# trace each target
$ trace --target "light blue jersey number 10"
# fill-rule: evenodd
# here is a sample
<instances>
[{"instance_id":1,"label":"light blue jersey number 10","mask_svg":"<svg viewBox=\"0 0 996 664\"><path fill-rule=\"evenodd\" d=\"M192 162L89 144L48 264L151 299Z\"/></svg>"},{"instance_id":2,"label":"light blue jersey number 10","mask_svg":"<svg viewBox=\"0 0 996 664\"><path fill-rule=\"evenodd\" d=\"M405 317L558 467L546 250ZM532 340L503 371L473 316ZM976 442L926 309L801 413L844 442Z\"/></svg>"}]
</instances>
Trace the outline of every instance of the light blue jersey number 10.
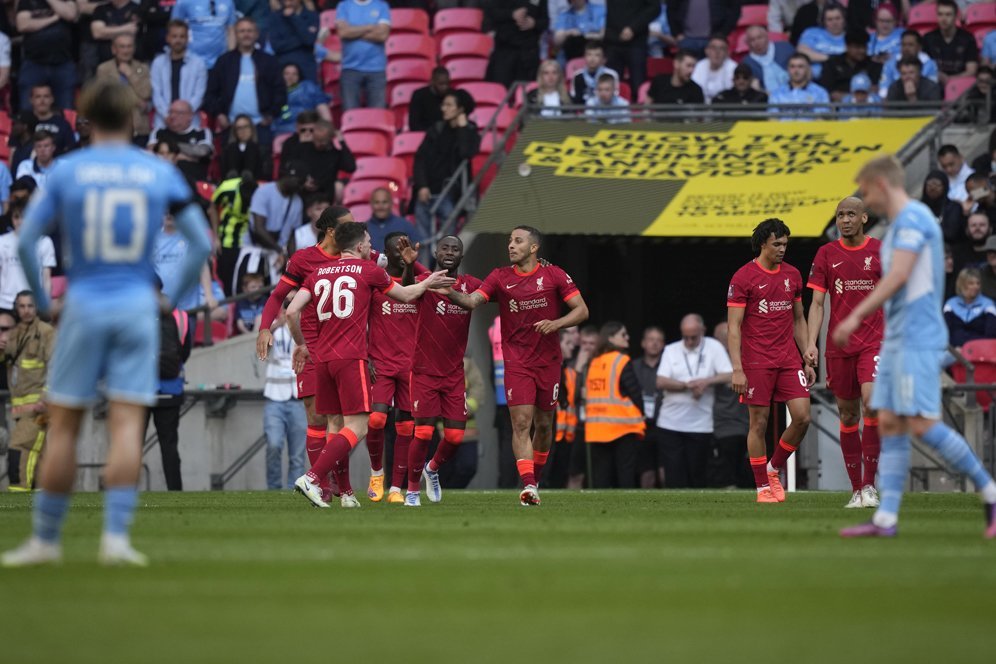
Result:
<instances>
[{"instance_id":1,"label":"light blue jersey number 10","mask_svg":"<svg viewBox=\"0 0 996 664\"><path fill-rule=\"evenodd\" d=\"M141 260L148 233L148 207L146 193L139 189L111 188L103 190L91 189L85 193L83 216L84 225L83 248L85 258L90 261L99 261L107 263L132 263ZM130 226L127 230L128 238L124 244L117 244L115 234L115 219L119 211Z\"/></svg>"}]
</instances>

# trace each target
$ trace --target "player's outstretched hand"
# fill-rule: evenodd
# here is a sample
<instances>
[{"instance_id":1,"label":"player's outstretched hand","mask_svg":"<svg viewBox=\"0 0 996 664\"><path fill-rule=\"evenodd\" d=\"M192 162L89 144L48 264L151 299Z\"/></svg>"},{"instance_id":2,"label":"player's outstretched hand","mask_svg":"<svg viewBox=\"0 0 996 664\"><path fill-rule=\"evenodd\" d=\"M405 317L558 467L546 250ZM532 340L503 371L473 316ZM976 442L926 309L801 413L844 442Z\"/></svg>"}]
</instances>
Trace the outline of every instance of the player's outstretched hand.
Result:
<instances>
[{"instance_id":1,"label":"player's outstretched hand","mask_svg":"<svg viewBox=\"0 0 996 664\"><path fill-rule=\"evenodd\" d=\"M299 373L303 370L306 363L310 358L310 354L306 346L300 345L295 348L292 356L294 373Z\"/></svg>"},{"instance_id":2,"label":"player's outstretched hand","mask_svg":"<svg viewBox=\"0 0 996 664\"><path fill-rule=\"evenodd\" d=\"M832 330L832 338L834 342L838 347L845 347L849 341L851 336L857 329L861 321L853 316L848 316Z\"/></svg>"},{"instance_id":3,"label":"player's outstretched hand","mask_svg":"<svg viewBox=\"0 0 996 664\"><path fill-rule=\"evenodd\" d=\"M268 328L259 329L256 342L256 350L259 360L266 361L269 349L273 344L272 332Z\"/></svg>"},{"instance_id":4,"label":"player's outstretched hand","mask_svg":"<svg viewBox=\"0 0 996 664\"><path fill-rule=\"evenodd\" d=\"M436 289L449 289L456 283L456 279L448 276L448 272L444 270L433 272L429 278L425 280L427 289L433 290Z\"/></svg>"},{"instance_id":5,"label":"player's outstretched hand","mask_svg":"<svg viewBox=\"0 0 996 664\"><path fill-rule=\"evenodd\" d=\"M737 394L742 395L746 392L747 386L747 381L746 376L743 370L734 370L732 375L731 384L733 391Z\"/></svg>"},{"instance_id":6,"label":"player's outstretched hand","mask_svg":"<svg viewBox=\"0 0 996 664\"><path fill-rule=\"evenodd\" d=\"M818 366L818 349L814 344L813 346L809 346L804 354L803 358L807 366L814 367Z\"/></svg>"},{"instance_id":7,"label":"player's outstretched hand","mask_svg":"<svg viewBox=\"0 0 996 664\"><path fill-rule=\"evenodd\" d=\"M402 259L406 264L411 265L417 261L418 255L420 248L420 243L416 243L413 247L408 236L401 236L398 240L398 245Z\"/></svg>"},{"instance_id":8,"label":"player's outstretched hand","mask_svg":"<svg viewBox=\"0 0 996 664\"><path fill-rule=\"evenodd\" d=\"M808 387L812 387L816 382L816 373L815 368L809 365L805 365L804 369Z\"/></svg>"},{"instance_id":9,"label":"player's outstretched hand","mask_svg":"<svg viewBox=\"0 0 996 664\"><path fill-rule=\"evenodd\" d=\"M539 333L543 335L547 335L557 331L557 327L554 321L546 320L541 320L534 324L534 329Z\"/></svg>"}]
</instances>

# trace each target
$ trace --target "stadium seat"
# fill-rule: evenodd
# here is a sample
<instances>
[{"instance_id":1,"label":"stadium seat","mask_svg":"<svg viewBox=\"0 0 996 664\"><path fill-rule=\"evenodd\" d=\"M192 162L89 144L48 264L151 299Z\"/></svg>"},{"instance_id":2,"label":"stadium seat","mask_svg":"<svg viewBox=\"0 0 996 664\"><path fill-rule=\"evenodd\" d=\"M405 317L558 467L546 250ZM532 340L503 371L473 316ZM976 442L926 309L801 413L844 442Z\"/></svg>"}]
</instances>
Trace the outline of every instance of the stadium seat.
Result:
<instances>
[{"instance_id":1,"label":"stadium seat","mask_svg":"<svg viewBox=\"0 0 996 664\"><path fill-rule=\"evenodd\" d=\"M389 104L391 109L395 116L395 125L397 129L404 130L407 128L408 114L411 98L415 91L425 86L425 84L420 82L414 82L410 83L399 83L392 89Z\"/></svg>"},{"instance_id":2,"label":"stadium seat","mask_svg":"<svg viewBox=\"0 0 996 664\"><path fill-rule=\"evenodd\" d=\"M485 105L498 106L503 103L507 94L507 90L501 83L483 82L468 82L459 87L469 93L477 105Z\"/></svg>"},{"instance_id":3,"label":"stadium seat","mask_svg":"<svg viewBox=\"0 0 996 664\"><path fill-rule=\"evenodd\" d=\"M565 68L565 77L568 85L578 71L580 71L586 67L585 59L582 57L578 57L567 61Z\"/></svg>"},{"instance_id":4,"label":"stadium seat","mask_svg":"<svg viewBox=\"0 0 996 664\"><path fill-rule=\"evenodd\" d=\"M11 150L9 144L9 136L5 135L0 135L0 160L8 164L10 159L11 154Z\"/></svg>"},{"instance_id":5,"label":"stadium seat","mask_svg":"<svg viewBox=\"0 0 996 664\"><path fill-rule=\"evenodd\" d=\"M336 9L329 9L321 12L319 17L320 19L320 28L334 31L336 28L335 24L336 20Z\"/></svg>"},{"instance_id":6,"label":"stadium seat","mask_svg":"<svg viewBox=\"0 0 996 664\"><path fill-rule=\"evenodd\" d=\"M481 170L494 149L494 141L492 133L485 133L482 138L478 154L472 160L472 176L476 176ZM492 165L486 174L482 177L479 188L480 195L484 194L497 174L497 165Z\"/></svg>"},{"instance_id":7,"label":"stadium seat","mask_svg":"<svg viewBox=\"0 0 996 664\"><path fill-rule=\"evenodd\" d=\"M433 34L438 38L450 32L480 32L483 21L483 10L474 8L450 8L437 10L433 20Z\"/></svg>"},{"instance_id":8,"label":"stadium seat","mask_svg":"<svg viewBox=\"0 0 996 664\"><path fill-rule=\"evenodd\" d=\"M211 321L212 337L212 343L216 343L225 340L230 336L234 319L234 305L228 305L229 309L229 315L226 321ZM195 327L194 346L204 346L203 322L201 320ZM190 324L195 324L192 320Z\"/></svg>"},{"instance_id":9,"label":"stadium seat","mask_svg":"<svg viewBox=\"0 0 996 664\"><path fill-rule=\"evenodd\" d=\"M65 294L67 286L67 278L64 276L51 276L51 292L50 296L53 300L58 298Z\"/></svg>"},{"instance_id":10,"label":"stadium seat","mask_svg":"<svg viewBox=\"0 0 996 664\"><path fill-rule=\"evenodd\" d=\"M765 4L745 4L741 6L739 18L735 27L744 28L755 26L762 26L767 27L768 23L768 6L766 2Z\"/></svg>"},{"instance_id":11,"label":"stadium seat","mask_svg":"<svg viewBox=\"0 0 996 664\"><path fill-rule=\"evenodd\" d=\"M448 61L445 66L449 73L451 78L451 85L458 87L467 82L483 81L487 69L488 61L480 58L459 58Z\"/></svg>"},{"instance_id":12,"label":"stadium seat","mask_svg":"<svg viewBox=\"0 0 996 664\"><path fill-rule=\"evenodd\" d=\"M486 61L490 56L494 46L493 38L486 34L461 32L449 34L442 38L439 47L439 60L444 66L451 60L458 58L480 58Z\"/></svg>"},{"instance_id":13,"label":"stadium seat","mask_svg":"<svg viewBox=\"0 0 996 664\"><path fill-rule=\"evenodd\" d=\"M673 58L666 57L660 58L647 58L647 76L648 80L652 80L656 76L664 74L668 75L673 73L674 63Z\"/></svg>"},{"instance_id":14,"label":"stadium seat","mask_svg":"<svg viewBox=\"0 0 996 664\"><path fill-rule=\"evenodd\" d=\"M974 85L976 79L972 76L961 76L950 78L945 86L945 92L944 99L947 101L954 101L961 97L964 93Z\"/></svg>"},{"instance_id":15,"label":"stadium seat","mask_svg":"<svg viewBox=\"0 0 996 664\"><path fill-rule=\"evenodd\" d=\"M292 134L288 133L278 134L273 140L272 147L273 177L278 178L283 145Z\"/></svg>"},{"instance_id":16,"label":"stadium seat","mask_svg":"<svg viewBox=\"0 0 996 664\"><path fill-rule=\"evenodd\" d=\"M400 189L404 189L408 180L408 170L404 161L396 157L365 157L356 160L356 170L352 173L351 181L371 180L372 179L393 181Z\"/></svg>"},{"instance_id":17,"label":"stadium seat","mask_svg":"<svg viewBox=\"0 0 996 664\"><path fill-rule=\"evenodd\" d=\"M486 105L476 108L474 112L470 115L470 119L478 126L479 130L485 130L493 117L497 115L495 127L500 133L504 131L513 124L517 115L517 111L508 107L503 108L500 110L495 106Z\"/></svg>"},{"instance_id":18,"label":"stadium seat","mask_svg":"<svg viewBox=\"0 0 996 664\"><path fill-rule=\"evenodd\" d=\"M620 96L628 101L632 101L632 92L629 83L624 81L620 81L617 88L617 92Z\"/></svg>"},{"instance_id":19,"label":"stadium seat","mask_svg":"<svg viewBox=\"0 0 996 664\"><path fill-rule=\"evenodd\" d=\"M996 29L996 26L982 25L974 26L967 30L972 33L976 40L977 48L981 51L985 39L989 33Z\"/></svg>"},{"instance_id":20,"label":"stadium seat","mask_svg":"<svg viewBox=\"0 0 996 664\"><path fill-rule=\"evenodd\" d=\"M436 44L431 38L424 34L406 33L392 34L385 43L386 56L390 59L401 57L415 57L422 58L434 64L436 59Z\"/></svg>"},{"instance_id":21,"label":"stadium seat","mask_svg":"<svg viewBox=\"0 0 996 664\"><path fill-rule=\"evenodd\" d=\"M974 380L975 384L996 383L996 340L990 339L981 339L965 343L961 350L962 355L974 365ZM978 391L975 396L979 404L987 413L993 400L993 392ZM952 374L957 382L964 384L967 380L967 371L962 365L955 363L951 368Z\"/></svg>"},{"instance_id":22,"label":"stadium seat","mask_svg":"<svg viewBox=\"0 0 996 664\"><path fill-rule=\"evenodd\" d=\"M4 111L0 111L0 136L8 136L11 134L12 126L12 121L8 113Z\"/></svg>"},{"instance_id":23,"label":"stadium seat","mask_svg":"<svg viewBox=\"0 0 996 664\"><path fill-rule=\"evenodd\" d=\"M344 134L349 134L356 131L374 131L381 132L389 143L396 133L394 112L386 109L364 108L358 108L344 112L341 122L340 127Z\"/></svg>"},{"instance_id":24,"label":"stadium seat","mask_svg":"<svg viewBox=\"0 0 996 664\"><path fill-rule=\"evenodd\" d=\"M537 88L538 84L534 81L526 84L525 87L520 86L516 88L515 97L515 108L521 108L525 102L526 95L531 91Z\"/></svg>"},{"instance_id":25,"label":"stadium seat","mask_svg":"<svg viewBox=\"0 0 996 664\"><path fill-rule=\"evenodd\" d=\"M401 83L418 82L424 85L429 82L433 66L430 62L422 58L397 58L388 62L386 70L387 92L387 98L392 99L391 94L395 85Z\"/></svg>"},{"instance_id":26,"label":"stadium seat","mask_svg":"<svg viewBox=\"0 0 996 664\"><path fill-rule=\"evenodd\" d=\"M429 19L428 15L424 10L418 9L391 9L390 13L392 34L403 33L413 33L427 35L429 34Z\"/></svg>"},{"instance_id":27,"label":"stadium seat","mask_svg":"<svg viewBox=\"0 0 996 664\"><path fill-rule=\"evenodd\" d=\"M206 181L196 181L196 190L198 195L206 201L211 202L216 187L213 183Z\"/></svg>"},{"instance_id":28,"label":"stadium seat","mask_svg":"<svg viewBox=\"0 0 996 664\"><path fill-rule=\"evenodd\" d=\"M368 204L372 193L375 189L382 188L387 188L395 193L395 200L398 202L400 197L396 194L399 190L396 184L389 180L380 180L373 179L350 182L345 188L343 198L343 205L347 207L358 204Z\"/></svg>"},{"instance_id":29,"label":"stadium seat","mask_svg":"<svg viewBox=\"0 0 996 664\"><path fill-rule=\"evenodd\" d=\"M637 104L648 104L648 95L650 87L652 82L648 80L642 83L638 91L637 100Z\"/></svg>"},{"instance_id":30,"label":"stadium seat","mask_svg":"<svg viewBox=\"0 0 996 664\"><path fill-rule=\"evenodd\" d=\"M354 220L358 222L364 223L368 221L372 218L372 209L370 205L366 204L356 204L349 206L349 208Z\"/></svg>"},{"instance_id":31,"label":"stadium seat","mask_svg":"<svg viewBox=\"0 0 996 664\"><path fill-rule=\"evenodd\" d=\"M356 158L374 156L379 157L388 156L389 144L388 140L383 132L377 131L367 131L359 130L343 134L351 151Z\"/></svg>"},{"instance_id":32,"label":"stadium seat","mask_svg":"<svg viewBox=\"0 0 996 664\"><path fill-rule=\"evenodd\" d=\"M922 34L924 34L937 27L936 6L934 3L924 3L915 5L910 8L907 24L907 28L916 30Z\"/></svg>"},{"instance_id":33,"label":"stadium seat","mask_svg":"<svg viewBox=\"0 0 996 664\"><path fill-rule=\"evenodd\" d=\"M411 173L413 170L413 164L414 156L422 142L426 133L418 131L416 132L404 132L394 137L391 156L399 158L405 161L407 172Z\"/></svg>"},{"instance_id":34,"label":"stadium seat","mask_svg":"<svg viewBox=\"0 0 996 664\"><path fill-rule=\"evenodd\" d=\"M77 117L77 111L70 109L63 109L62 114L71 127L75 129ZM210 122L205 112L201 111L198 114L201 119L201 127L208 127Z\"/></svg>"},{"instance_id":35,"label":"stadium seat","mask_svg":"<svg viewBox=\"0 0 996 664\"><path fill-rule=\"evenodd\" d=\"M996 2L988 2L984 3L977 3L969 5L964 13L964 26L974 33L974 28L981 27L996 28Z\"/></svg>"}]
</instances>

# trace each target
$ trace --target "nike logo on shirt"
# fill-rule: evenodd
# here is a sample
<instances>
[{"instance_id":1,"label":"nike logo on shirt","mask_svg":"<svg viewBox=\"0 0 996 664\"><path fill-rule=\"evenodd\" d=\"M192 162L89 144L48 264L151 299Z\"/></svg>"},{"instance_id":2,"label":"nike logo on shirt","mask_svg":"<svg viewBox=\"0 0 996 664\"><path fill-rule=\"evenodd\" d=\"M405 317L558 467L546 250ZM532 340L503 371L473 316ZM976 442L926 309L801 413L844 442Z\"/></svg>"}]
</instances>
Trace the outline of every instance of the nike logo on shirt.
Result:
<instances>
[{"instance_id":1,"label":"nike logo on shirt","mask_svg":"<svg viewBox=\"0 0 996 664\"><path fill-rule=\"evenodd\" d=\"M514 284L512 284L506 285L506 289L511 289L518 285L518 283Z\"/></svg>"},{"instance_id":2,"label":"nike logo on shirt","mask_svg":"<svg viewBox=\"0 0 996 664\"><path fill-rule=\"evenodd\" d=\"M763 290L769 284L758 285L759 290Z\"/></svg>"},{"instance_id":3,"label":"nike logo on shirt","mask_svg":"<svg viewBox=\"0 0 996 664\"><path fill-rule=\"evenodd\" d=\"M832 264L832 268L834 268L834 269L841 265L842 265L843 262L840 262Z\"/></svg>"}]
</instances>

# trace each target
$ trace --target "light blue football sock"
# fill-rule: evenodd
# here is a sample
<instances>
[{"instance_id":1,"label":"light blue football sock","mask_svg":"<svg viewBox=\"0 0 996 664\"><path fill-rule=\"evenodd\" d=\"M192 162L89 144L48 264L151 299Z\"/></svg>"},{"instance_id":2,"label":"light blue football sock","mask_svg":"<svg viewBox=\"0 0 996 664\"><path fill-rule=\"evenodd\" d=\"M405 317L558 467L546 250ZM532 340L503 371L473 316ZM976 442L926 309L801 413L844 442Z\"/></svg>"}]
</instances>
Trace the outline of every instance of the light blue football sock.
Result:
<instances>
[{"instance_id":1,"label":"light blue football sock","mask_svg":"<svg viewBox=\"0 0 996 664\"><path fill-rule=\"evenodd\" d=\"M954 430L942 422L938 422L922 436L923 441L936 451L950 466L971 479L978 491L993 481L964 438Z\"/></svg>"},{"instance_id":2,"label":"light blue football sock","mask_svg":"<svg viewBox=\"0 0 996 664\"><path fill-rule=\"evenodd\" d=\"M908 475L911 451L911 440L908 434L901 435L882 436L878 475L878 485L880 496L880 505L874 517L874 522L881 527L889 527L894 526L897 520L903 493Z\"/></svg>"},{"instance_id":3,"label":"light blue football sock","mask_svg":"<svg viewBox=\"0 0 996 664\"><path fill-rule=\"evenodd\" d=\"M134 512L138 501L138 488L133 486L126 487L114 487L106 489L104 505L104 532L113 535L128 535L129 529L133 521Z\"/></svg>"},{"instance_id":4,"label":"light blue football sock","mask_svg":"<svg viewBox=\"0 0 996 664\"><path fill-rule=\"evenodd\" d=\"M43 490L38 490L34 496L33 509L33 531L35 536L48 543L58 543L61 535L62 526L69 508L71 496L67 494L61 494L49 493Z\"/></svg>"}]
</instances>

